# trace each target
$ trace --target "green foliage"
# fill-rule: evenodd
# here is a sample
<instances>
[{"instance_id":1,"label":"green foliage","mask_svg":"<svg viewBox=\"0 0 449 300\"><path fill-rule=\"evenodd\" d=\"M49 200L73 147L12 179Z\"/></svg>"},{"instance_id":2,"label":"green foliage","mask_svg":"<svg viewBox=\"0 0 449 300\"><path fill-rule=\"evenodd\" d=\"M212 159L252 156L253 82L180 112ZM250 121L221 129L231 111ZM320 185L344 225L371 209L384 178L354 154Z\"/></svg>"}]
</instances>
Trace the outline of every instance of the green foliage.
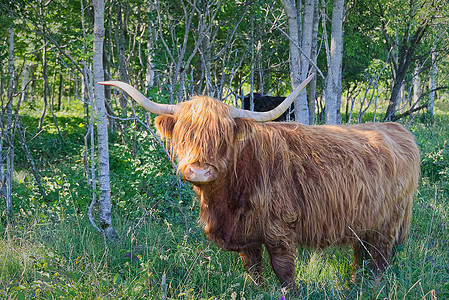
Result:
<instances>
[{"instance_id":1,"label":"green foliage","mask_svg":"<svg viewBox=\"0 0 449 300\"><path fill-rule=\"evenodd\" d=\"M384 51L384 42L379 31L379 23L376 15L372 14L366 9L364 1L355 1L354 5L347 16L348 19L344 26L345 35L344 42L343 65L344 74L343 88L346 89L352 83L359 81L365 81L367 76L366 71L374 61L385 60L389 51Z\"/></svg>"},{"instance_id":2,"label":"green foliage","mask_svg":"<svg viewBox=\"0 0 449 300\"><path fill-rule=\"evenodd\" d=\"M448 115L437 117L433 124L419 123L415 124L413 129L416 130L417 134L420 138L418 142L421 148L421 169L424 182L431 183L436 183L440 184L442 188L449 192L449 147L448 143L449 137L448 135L449 129L448 123L449 119Z\"/></svg>"},{"instance_id":3,"label":"green foliage","mask_svg":"<svg viewBox=\"0 0 449 300\"><path fill-rule=\"evenodd\" d=\"M443 180L448 181L449 177L449 150L448 146L445 142L441 148L437 148L436 150L429 153L426 153L422 160L422 170L423 176L429 177L430 180L435 181Z\"/></svg>"}]
</instances>

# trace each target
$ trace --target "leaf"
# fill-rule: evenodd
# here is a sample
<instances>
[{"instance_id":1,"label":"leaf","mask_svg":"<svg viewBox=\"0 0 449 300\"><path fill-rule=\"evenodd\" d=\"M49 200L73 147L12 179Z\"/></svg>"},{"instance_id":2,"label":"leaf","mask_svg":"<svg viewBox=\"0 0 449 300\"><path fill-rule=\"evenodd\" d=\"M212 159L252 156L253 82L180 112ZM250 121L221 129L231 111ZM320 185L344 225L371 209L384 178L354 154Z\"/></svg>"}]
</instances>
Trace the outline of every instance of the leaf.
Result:
<instances>
[{"instance_id":1,"label":"leaf","mask_svg":"<svg viewBox=\"0 0 449 300\"><path fill-rule=\"evenodd\" d=\"M121 277L120 274L117 273L114 277L113 280L113 284L116 284L120 282L121 281Z\"/></svg>"}]
</instances>

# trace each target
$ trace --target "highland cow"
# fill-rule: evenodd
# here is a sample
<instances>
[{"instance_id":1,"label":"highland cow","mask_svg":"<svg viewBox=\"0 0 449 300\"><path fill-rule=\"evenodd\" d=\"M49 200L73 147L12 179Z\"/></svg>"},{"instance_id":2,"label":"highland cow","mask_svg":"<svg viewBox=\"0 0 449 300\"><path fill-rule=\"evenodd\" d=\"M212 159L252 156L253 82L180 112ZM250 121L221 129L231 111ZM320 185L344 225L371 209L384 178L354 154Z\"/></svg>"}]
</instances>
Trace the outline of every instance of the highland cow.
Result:
<instances>
[{"instance_id":1,"label":"highland cow","mask_svg":"<svg viewBox=\"0 0 449 300\"><path fill-rule=\"evenodd\" d=\"M296 246L323 248L335 245L351 245L354 252L354 273L363 259L371 258L373 270L378 273L384 271L393 253L393 247L404 240L409 227L413 196L418 183L420 170L418 149L413 136L398 123L374 123L345 126L310 126L289 122L266 122L282 114L308 82L310 77L277 108L267 113L251 112L237 109L206 96L198 96L174 106L155 104L129 85L119 82L107 82L102 84L118 86L124 90L145 108L159 115L155 120L156 127L163 138L169 139L172 151L179 161L178 170L186 180L192 183L201 203L200 218L205 224L205 234L223 249L239 252L244 265L257 282L262 282L262 244L267 249L272 267L282 285L294 287Z\"/></svg>"}]
</instances>

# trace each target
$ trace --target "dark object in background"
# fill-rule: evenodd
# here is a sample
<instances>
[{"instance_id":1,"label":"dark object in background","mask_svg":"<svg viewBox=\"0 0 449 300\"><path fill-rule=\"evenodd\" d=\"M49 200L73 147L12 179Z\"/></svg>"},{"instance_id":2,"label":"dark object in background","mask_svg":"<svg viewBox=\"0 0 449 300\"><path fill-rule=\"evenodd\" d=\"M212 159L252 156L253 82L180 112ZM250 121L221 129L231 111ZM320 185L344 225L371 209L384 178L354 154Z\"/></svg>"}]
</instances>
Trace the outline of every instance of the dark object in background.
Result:
<instances>
[{"instance_id":1,"label":"dark object in background","mask_svg":"<svg viewBox=\"0 0 449 300\"><path fill-rule=\"evenodd\" d=\"M271 110L278 106L281 102L285 100L285 97L275 97L271 96L263 95L259 93L253 93L254 97L254 111L258 111L262 112ZM289 109L285 111L282 115L273 121L294 121L295 119L294 114L293 103ZM250 110L250 94L244 96L243 101L243 109Z\"/></svg>"}]
</instances>

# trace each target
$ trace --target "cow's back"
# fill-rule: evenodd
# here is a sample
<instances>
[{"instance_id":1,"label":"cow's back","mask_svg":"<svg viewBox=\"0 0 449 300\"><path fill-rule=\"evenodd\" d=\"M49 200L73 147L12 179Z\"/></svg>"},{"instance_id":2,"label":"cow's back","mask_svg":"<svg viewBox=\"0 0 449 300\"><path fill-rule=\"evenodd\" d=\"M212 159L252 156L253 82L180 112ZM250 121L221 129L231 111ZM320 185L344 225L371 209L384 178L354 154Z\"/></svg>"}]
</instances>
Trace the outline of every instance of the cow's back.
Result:
<instances>
[{"instance_id":1,"label":"cow's back","mask_svg":"<svg viewBox=\"0 0 449 300\"><path fill-rule=\"evenodd\" d=\"M408 222L404 222L404 218L408 219L413 195L419 176L419 152L412 135L400 125L393 123L376 123L348 126L307 126L291 123L266 123L269 136L265 136L261 128L259 139L263 140L261 149L254 149L255 155L261 157L261 169L265 170L259 179L260 191L251 201L258 207L257 211L264 213L263 220L268 220L263 231L267 242L272 243L288 240L290 236L295 236L295 242L307 246L325 246L351 243L372 233L380 230L391 239L401 238L401 232L407 231Z\"/></svg>"}]
</instances>

